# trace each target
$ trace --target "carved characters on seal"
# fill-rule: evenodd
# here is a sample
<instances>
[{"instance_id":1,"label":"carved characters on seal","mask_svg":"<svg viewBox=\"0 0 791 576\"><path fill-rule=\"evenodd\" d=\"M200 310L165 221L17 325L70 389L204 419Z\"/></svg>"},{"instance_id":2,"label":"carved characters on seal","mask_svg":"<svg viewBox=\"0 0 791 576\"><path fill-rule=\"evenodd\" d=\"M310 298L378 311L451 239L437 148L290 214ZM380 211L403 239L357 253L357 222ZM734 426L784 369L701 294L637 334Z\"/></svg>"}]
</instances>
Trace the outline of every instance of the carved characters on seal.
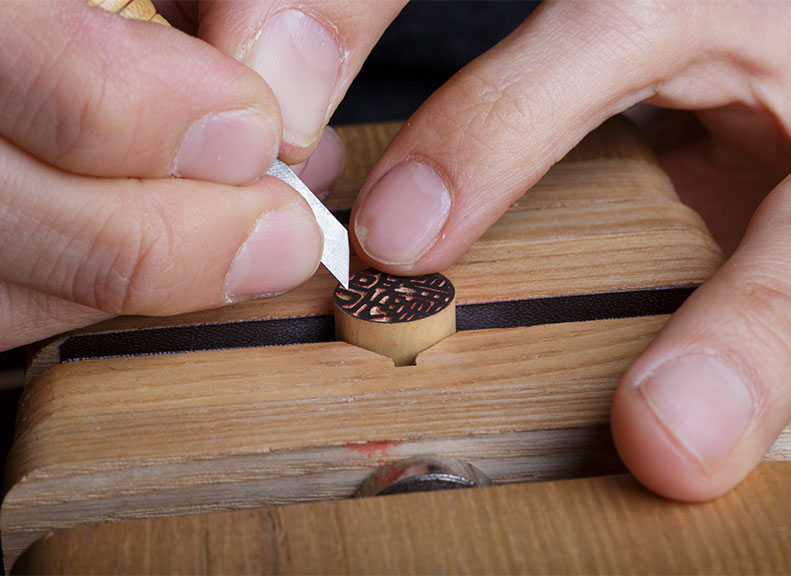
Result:
<instances>
[{"instance_id":1,"label":"carved characters on seal","mask_svg":"<svg viewBox=\"0 0 791 576\"><path fill-rule=\"evenodd\" d=\"M454 298L455 290L451 282L442 274L435 274L416 277L398 277L370 269L354 273L349 279L349 290L339 285L334 294L335 303L343 312L359 319L373 322L386 323L410 322L431 316L446 308Z\"/></svg>"}]
</instances>

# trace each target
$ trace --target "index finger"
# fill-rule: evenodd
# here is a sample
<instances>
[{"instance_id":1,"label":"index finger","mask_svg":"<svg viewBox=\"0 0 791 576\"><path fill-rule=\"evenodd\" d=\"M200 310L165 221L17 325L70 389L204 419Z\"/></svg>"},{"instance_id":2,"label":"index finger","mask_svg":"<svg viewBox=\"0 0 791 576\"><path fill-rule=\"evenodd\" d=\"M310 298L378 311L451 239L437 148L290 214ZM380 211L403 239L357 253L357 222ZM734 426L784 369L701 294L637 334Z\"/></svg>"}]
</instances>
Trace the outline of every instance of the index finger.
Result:
<instances>
[{"instance_id":1,"label":"index finger","mask_svg":"<svg viewBox=\"0 0 791 576\"><path fill-rule=\"evenodd\" d=\"M752 95L733 93L744 86L735 80L724 90L717 74L725 57L713 60L714 69L696 75L704 80L694 83L688 80L703 54L727 53L732 30L699 24L710 20L706 3L657 3L580 2L543 4L511 35L456 74L417 110L373 169L356 202L352 218L353 237L358 254L374 266L395 274L420 274L442 270L454 262L505 210L586 134L609 117L644 99L675 106L712 107ZM719 5L727 22L737 22L741 5ZM742 78L734 69L732 78Z\"/></svg>"},{"instance_id":2,"label":"index finger","mask_svg":"<svg viewBox=\"0 0 791 576\"><path fill-rule=\"evenodd\" d=\"M199 35L225 53L247 64L265 79L276 95L283 116L283 144L280 156L289 163L304 161L317 144L323 129L379 37L405 4L407 0L312 0L297 2L293 0L271 0L255 2L235 2L213 1L202 4Z\"/></svg>"},{"instance_id":3,"label":"index finger","mask_svg":"<svg viewBox=\"0 0 791 576\"><path fill-rule=\"evenodd\" d=\"M174 175L231 184L246 184L265 174L277 154L281 126L278 103L267 85L258 75L201 41L162 25L125 19L84 2L41 2L0 2L0 35L3 39L0 54L0 134L47 163L74 173L98 176L147 178Z\"/></svg>"}]
</instances>

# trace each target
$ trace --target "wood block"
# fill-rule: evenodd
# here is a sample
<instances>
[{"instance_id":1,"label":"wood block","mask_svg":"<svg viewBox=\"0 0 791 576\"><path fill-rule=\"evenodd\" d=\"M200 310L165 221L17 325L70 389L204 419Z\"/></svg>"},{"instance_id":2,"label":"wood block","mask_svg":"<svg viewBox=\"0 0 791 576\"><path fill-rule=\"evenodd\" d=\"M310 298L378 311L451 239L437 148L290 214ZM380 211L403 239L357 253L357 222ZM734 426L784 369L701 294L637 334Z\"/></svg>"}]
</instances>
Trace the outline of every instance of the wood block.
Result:
<instances>
[{"instance_id":1,"label":"wood block","mask_svg":"<svg viewBox=\"0 0 791 576\"><path fill-rule=\"evenodd\" d=\"M163 17L157 13L150 20L151 22L167 26L170 26L170 23Z\"/></svg>"},{"instance_id":2,"label":"wood block","mask_svg":"<svg viewBox=\"0 0 791 576\"><path fill-rule=\"evenodd\" d=\"M16 563L15 574L148 574L171 573L208 574L642 574L791 574L791 500L786 496L791 462L763 463L734 491L716 501L698 505L668 502L645 491L627 475L360 499L95 525L62 531L36 542Z\"/></svg>"},{"instance_id":3,"label":"wood block","mask_svg":"<svg viewBox=\"0 0 791 576\"><path fill-rule=\"evenodd\" d=\"M621 470L608 435L609 404L619 377L660 328L681 298L718 268L723 258L698 215L678 202L671 184L629 126L615 119L585 140L508 211L445 275L455 284L459 332L420 354L414 366L395 367L390 359L332 339L332 295L336 282L324 271L292 293L271 299L170 318L121 318L54 339L33 356L8 469L0 525L7 564L46 531L86 523L348 497L379 464L418 454L448 455L472 463L497 483L557 478ZM348 209L363 178L398 126L392 124L338 129L347 146L347 167L328 204L340 214ZM791 447L785 434L768 455L788 459ZM311 333L306 340L288 330ZM127 353L134 357L97 358ZM190 353L157 355L182 350Z\"/></svg>"},{"instance_id":4,"label":"wood block","mask_svg":"<svg viewBox=\"0 0 791 576\"><path fill-rule=\"evenodd\" d=\"M457 333L419 356L416 366L396 367L387 359L342 342L78 362L51 368L25 391L20 425L8 471L9 488L1 514L4 556L11 559L48 530L113 519L170 515L351 496L377 465L420 454L445 454L471 463L499 483L607 472L620 469L609 442L607 424L610 401L619 376L665 321L664 317L622 319Z\"/></svg>"}]
</instances>

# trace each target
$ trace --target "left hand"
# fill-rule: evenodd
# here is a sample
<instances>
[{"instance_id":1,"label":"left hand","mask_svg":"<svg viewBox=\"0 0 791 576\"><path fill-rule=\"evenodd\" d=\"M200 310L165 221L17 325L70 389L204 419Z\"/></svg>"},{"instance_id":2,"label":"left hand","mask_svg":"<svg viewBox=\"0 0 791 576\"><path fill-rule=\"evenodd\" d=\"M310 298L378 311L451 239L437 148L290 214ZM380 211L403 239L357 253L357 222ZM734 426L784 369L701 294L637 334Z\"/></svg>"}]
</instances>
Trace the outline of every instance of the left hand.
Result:
<instances>
[{"instance_id":1,"label":"left hand","mask_svg":"<svg viewBox=\"0 0 791 576\"><path fill-rule=\"evenodd\" d=\"M295 168L318 194L337 176L343 159L340 144L324 126L377 38L404 3L400 0L369 3L345 0L311 1L156 3L161 15L188 34L157 24L128 20L79 0L66 1L0 2L0 212L0 351L121 314L173 315L276 294L296 287L316 271L322 249L322 234L307 204L294 190L277 179L264 176L276 155L291 163L309 163Z\"/></svg>"}]
</instances>

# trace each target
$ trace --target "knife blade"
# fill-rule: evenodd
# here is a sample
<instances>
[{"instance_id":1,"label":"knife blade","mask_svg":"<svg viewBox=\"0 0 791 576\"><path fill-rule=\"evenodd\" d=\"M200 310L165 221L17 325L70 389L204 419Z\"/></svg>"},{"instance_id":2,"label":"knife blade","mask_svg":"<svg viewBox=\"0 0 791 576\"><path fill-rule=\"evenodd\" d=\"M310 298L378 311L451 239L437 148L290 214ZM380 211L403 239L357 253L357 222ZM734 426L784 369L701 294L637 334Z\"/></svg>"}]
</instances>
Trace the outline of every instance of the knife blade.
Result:
<instances>
[{"instance_id":1,"label":"knife blade","mask_svg":"<svg viewBox=\"0 0 791 576\"><path fill-rule=\"evenodd\" d=\"M344 287L348 289L349 275L349 243L347 230L286 164L277 158L267 174L277 178L289 185L299 193L308 203L324 236L324 241L321 262L327 269Z\"/></svg>"},{"instance_id":2,"label":"knife blade","mask_svg":"<svg viewBox=\"0 0 791 576\"><path fill-rule=\"evenodd\" d=\"M344 287L348 289L349 277L349 247L348 234L345 228L286 164L277 158L268 173L289 185L299 193L308 203L324 236L324 241L321 262ZM156 8L150 0L87 0L88 4L120 15L126 18L141 20L148 20L169 26L169 22L156 12Z\"/></svg>"}]
</instances>

